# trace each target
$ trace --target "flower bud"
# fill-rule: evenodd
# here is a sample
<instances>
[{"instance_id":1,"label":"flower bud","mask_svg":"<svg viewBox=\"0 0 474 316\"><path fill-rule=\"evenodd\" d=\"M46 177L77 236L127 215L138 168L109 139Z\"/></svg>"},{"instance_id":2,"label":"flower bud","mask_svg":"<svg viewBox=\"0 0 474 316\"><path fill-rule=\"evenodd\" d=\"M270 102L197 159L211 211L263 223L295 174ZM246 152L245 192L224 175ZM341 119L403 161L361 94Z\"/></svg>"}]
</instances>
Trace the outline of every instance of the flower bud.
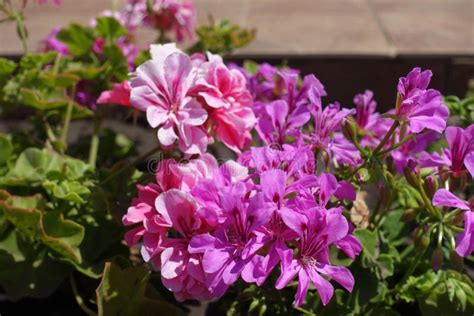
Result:
<instances>
[{"instance_id":1,"label":"flower bud","mask_svg":"<svg viewBox=\"0 0 474 316\"><path fill-rule=\"evenodd\" d=\"M415 210L416 209L407 209L403 214L401 217L401 220L406 223L413 221L416 217L417 213Z\"/></svg>"},{"instance_id":2,"label":"flower bud","mask_svg":"<svg viewBox=\"0 0 474 316\"><path fill-rule=\"evenodd\" d=\"M458 225L462 223L464 219L464 212L460 212L452 219L451 224L454 225Z\"/></svg>"},{"instance_id":3,"label":"flower bud","mask_svg":"<svg viewBox=\"0 0 474 316\"><path fill-rule=\"evenodd\" d=\"M423 186L426 193L430 199L431 201L435 193L438 189L438 183L436 179L432 176L431 175L427 177L424 180Z\"/></svg>"},{"instance_id":4,"label":"flower bud","mask_svg":"<svg viewBox=\"0 0 474 316\"><path fill-rule=\"evenodd\" d=\"M357 141L356 136L357 138L357 129L355 123L352 119L345 119L341 127L344 137L351 142L353 142Z\"/></svg>"},{"instance_id":5,"label":"flower bud","mask_svg":"<svg viewBox=\"0 0 474 316\"><path fill-rule=\"evenodd\" d=\"M463 257L459 256L455 250L453 248L450 252L450 261L456 270L462 270L464 262L463 261Z\"/></svg>"},{"instance_id":6,"label":"flower bud","mask_svg":"<svg viewBox=\"0 0 474 316\"><path fill-rule=\"evenodd\" d=\"M443 263L444 259L444 257L443 252L441 248L436 248L433 253L432 255L431 262L433 271L437 272Z\"/></svg>"},{"instance_id":7,"label":"flower bud","mask_svg":"<svg viewBox=\"0 0 474 316\"><path fill-rule=\"evenodd\" d=\"M430 242L430 233L426 226L420 226L415 230L415 234L414 241L415 245L419 250L423 250L427 248L429 246Z\"/></svg>"},{"instance_id":8,"label":"flower bud","mask_svg":"<svg viewBox=\"0 0 474 316\"><path fill-rule=\"evenodd\" d=\"M408 164L404 169L403 167L403 173L405 176L405 178L409 184L413 187L418 187L418 182L419 180L415 169L410 167Z\"/></svg>"}]
</instances>

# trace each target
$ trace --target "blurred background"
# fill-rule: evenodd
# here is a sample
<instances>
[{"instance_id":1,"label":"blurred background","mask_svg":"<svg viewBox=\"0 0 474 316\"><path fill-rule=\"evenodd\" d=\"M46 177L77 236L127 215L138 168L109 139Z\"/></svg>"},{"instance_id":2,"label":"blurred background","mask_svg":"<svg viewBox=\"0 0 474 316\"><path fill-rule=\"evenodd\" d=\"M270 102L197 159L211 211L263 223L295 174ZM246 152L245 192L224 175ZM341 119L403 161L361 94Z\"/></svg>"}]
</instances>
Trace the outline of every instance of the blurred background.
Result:
<instances>
[{"instance_id":1,"label":"blurred background","mask_svg":"<svg viewBox=\"0 0 474 316\"><path fill-rule=\"evenodd\" d=\"M467 93L470 78L474 78L474 0L294 0L196 0L198 15L198 24L207 23L213 16L226 19L245 28L256 28L256 39L250 44L227 58L237 62L248 59L279 64L285 63L301 70L303 74L313 73L325 84L328 94L325 102L340 101L345 107L351 107L353 95L368 88L373 90L381 108L389 108L394 101L397 80L414 66L431 69L435 74L431 84L445 94L454 94L462 98ZM30 47L40 47L40 41L56 26L64 26L71 22L86 23L103 10L123 7L124 0L64 0L60 7L50 6L29 5L25 13L29 35ZM21 43L17 38L13 23L3 26L0 35L0 56L14 56L22 54ZM142 43L150 42L154 37L151 33L143 33L138 40Z\"/></svg>"}]
</instances>

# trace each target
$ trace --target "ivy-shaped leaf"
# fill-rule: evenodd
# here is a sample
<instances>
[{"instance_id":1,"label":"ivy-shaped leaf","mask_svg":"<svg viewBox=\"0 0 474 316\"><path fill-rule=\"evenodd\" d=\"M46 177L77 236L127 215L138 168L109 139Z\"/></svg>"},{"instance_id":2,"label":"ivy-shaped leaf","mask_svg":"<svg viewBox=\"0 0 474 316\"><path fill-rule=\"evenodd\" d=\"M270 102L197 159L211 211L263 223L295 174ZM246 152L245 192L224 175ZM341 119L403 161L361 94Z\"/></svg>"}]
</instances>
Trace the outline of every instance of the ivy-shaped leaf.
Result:
<instances>
[{"instance_id":1,"label":"ivy-shaped leaf","mask_svg":"<svg viewBox=\"0 0 474 316\"><path fill-rule=\"evenodd\" d=\"M44 202L40 195L27 197L11 196L0 202L0 210L12 225L31 238L40 242L70 261L77 263L81 263L81 256L78 248L84 237L84 227L70 220L65 220L61 214L57 212L43 212L43 206Z\"/></svg>"},{"instance_id":2,"label":"ivy-shaped leaf","mask_svg":"<svg viewBox=\"0 0 474 316\"><path fill-rule=\"evenodd\" d=\"M82 204L86 203L85 198L91 194L90 190L85 186L76 181L66 181L68 180L57 183L56 181L45 181L42 186L52 195L56 198L62 200L69 201L78 204Z\"/></svg>"},{"instance_id":3,"label":"ivy-shaped leaf","mask_svg":"<svg viewBox=\"0 0 474 316\"><path fill-rule=\"evenodd\" d=\"M127 35L127 30L122 26L118 20L113 17L108 17L104 16L96 18L96 27L95 29L99 37L106 39L107 43L111 43L119 37L122 36Z\"/></svg>"},{"instance_id":4,"label":"ivy-shaped leaf","mask_svg":"<svg viewBox=\"0 0 474 316\"><path fill-rule=\"evenodd\" d=\"M165 301L153 299L146 296L146 290L150 272L145 266L127 267L123 268L116 263L107 262L104 269L102 281L96 291L98 311L98 315L115 315L128 316L145 314L162 315L183 315L182 311L176 307Z\"/></svg>"},{"instance_id":5,"label":"ivy-shaped leaf","mask_svg":"<svg viewBox=\"0 0 474 316\"><path fill-rule=\"evenodd\" d=\"M77 24L72 24L67 28L62 29L57 35L58 40L66 44L70 53L75 56L81 57L87 54L91 51L94 41L93 33L91 29L83 27Z\"/></svg>"}]
</instances>

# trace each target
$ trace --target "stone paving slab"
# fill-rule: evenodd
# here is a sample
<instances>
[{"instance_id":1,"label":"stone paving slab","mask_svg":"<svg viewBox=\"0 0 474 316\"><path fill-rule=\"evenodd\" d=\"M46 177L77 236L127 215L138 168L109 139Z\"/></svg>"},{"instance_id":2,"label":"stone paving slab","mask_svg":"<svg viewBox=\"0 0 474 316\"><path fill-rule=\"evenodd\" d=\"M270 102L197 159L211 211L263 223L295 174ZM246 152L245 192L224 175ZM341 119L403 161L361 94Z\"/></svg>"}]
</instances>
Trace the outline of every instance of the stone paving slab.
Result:
<instances>
[{"instance_id":1,"label":"stone paving slab","mask_svg":"<svg viewBox=\"0 0 474 316\"><path fill-rule=\"evenodd\" d=\"M447 56L474 56L474 0L291 0L196 0L200 23L206 22L210 13L217 18L227 18L234 22L243 26L257 29L257 39L251 44L235 54L242 56L375 56L390 57L412 55ZM66 25L71 21L86 23L99 12L110 7L112 0L63 0L62 7L30 5L27 12L31 48L38 48L41 41L55 25ZM0 29L0 55L14 55L21 54L21 45L16 36L14 25L1 24ZM150 32L142 32L139 37L142 44L154 38ZM120 6L125 0L116 1Z\"/></svg>"}]
</instances>

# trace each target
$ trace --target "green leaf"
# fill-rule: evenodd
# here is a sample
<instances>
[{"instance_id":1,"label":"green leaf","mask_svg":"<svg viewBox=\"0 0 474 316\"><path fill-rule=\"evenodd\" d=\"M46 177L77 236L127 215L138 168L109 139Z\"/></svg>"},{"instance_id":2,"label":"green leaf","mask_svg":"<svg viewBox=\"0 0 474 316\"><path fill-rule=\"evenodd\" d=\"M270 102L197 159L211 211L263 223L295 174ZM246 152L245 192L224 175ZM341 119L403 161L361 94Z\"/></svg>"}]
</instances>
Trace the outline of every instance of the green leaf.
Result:
<instances>
[{"instance_id":1,"label":"green leaf","mask_svg":"<svg viewBox=\"0 0 474 316\"><path fill-rule=\"evenodd\" d=\"M69 201L78 204L83 204L87 201L83 198L87 198L91 193L89 189L76 181L66 181L68 180L59 182L51 181L45 181L42 186L52 195L56 198L62 200Z\"/></svg>"},{"instance_id":2,"label":"green leaf","mask_svg":"<svg viewBox=\"0 0 474 316\"><path fill-rule=\"evenodd\" d=\"M2 80L8 79L9 76L13 74L17 67L17 65L15 62L5 58L0 58L0 82L4 81Z\"/></svg>"},{"instance_id":3,"label":"green leaf","mask_svg":"<svg viewBox=\"0 0 474 316\"><path fill-rule=\"evenodd\" d=\"M452 270L440 270L436 273L430 270L419 276L411 276L402 288L400 292L400 298L408 302L417 301L421 310L423 315L431 315L435 314L444 315L471 315L474 311L474 295L473 284L469 277Z\"/></svg>"},{"instance_id":4,"label":"green leaf","mask_svg":"<svg viewBox=\"0 0 474 316\"><path fill-rule=\"evenodd\" d=\"M4 134L0 134L0 165L4 164L8 161L11 156L13 152L13 145L10 139L11 138Z\"/></svg>"},{"instance_id":5,"label":"green leaf","mask_svg":"<svg viewBox=\"0 0 474 316\"><path fill-rule=\"evenodd\" d=\"M71 87L77 83L81 78L78 76L74 74L70 73L62 73L58 74L42 71L44 72L41 72L38 78L45 86L52 88L64 88Z\"/></svg>"},{"instance_id":6,"label":"green leaf","mask_svg":"<svg viewBox=\"0 0 474 316\"><path fill-rule=\"evenodd\" d=\"M75 56L81 57L87 54L91 51L94 41L94 37L91 29L83 27L77 24L71 24L68 28L62 29L57 35L57 39L66 44L70 53Z\"/></svg>"},{"instance_id":7,"label":"green leaf","mask_svg":"<svg viewBox=\"0 0 474 316\"><path fill-rule=\"evenodd\" d=\"M24 234L43 244L72 262L81 262L81 256L78 248L84 237L84 227L70 220L65 220L61 214L57 212L43 212L44 201L40 195L26 197L10 196L6 201L0 201L0 210L11 223Z\"/></svg>"},{"instance_id":8,"label":"green leaf","mask_svg":"<svg viewBox=\"0 0 474 316\"><path fill-rule=\"evenodd\" d=\"M70 74L77 76L78 76L82 79L87 80L92 80L97 78L106 70L107 66L103 65L99 67L94 67L89 65L85 63L77 62L71 62L67 64L67 68L65 69L65 73Z\"/></svg>"},{"instance_id":9,"label":"green leaf","mask_svg":"<svg viewBox=\"0 0 474 316\"><path fill-rule=\"evenodd\" d=\"M115 45L106 45L103 52L105 57L111 66L111 75L116 78L116 80L120 82L128 79L128 65L127 61L119 47Z\"/></svg>"},{"instance_id":10,"label":"green leaf","mask_svg":"<svg viewBox=\"0 0 474 316\"><path fill-rule=\"evenodd\" d=\"M371 260L375 260L375 259L377 255L377 240L378 240L376 231L371 231L367 229L358 229L354 230L354 235L358 238L362 245L363 251L364 256Z\"/></svg>"},{"instance_id":11,"label":"green leaf","mask_svg":"<svg viewBox=\"0 0 474 316\"><path fill-rule=\"evenodd\" d=\"M100 37L105 39L109 43L113 43L118 37L122 36L127 35L126 29L121 25L119 21L113 17L108 17L105 16L96 18L96 31Z\"/></svg>"},{"instance_id":12,"label":"green leaf","mask_svg":"<svg viewBox=\"0 0 474 316\"><path fill-rule=\"evenodd\" d=\"M86 172L90 171L90 166L77 159L71 158L64 158L56 153L45 149L41 150L36 148L27 148L21 153L12 169L3 177L0 177L0 184L11 186L24 186L28 185L35 186L39 186L47 180L60 180L64 179L75 180L79 180L84 176ZM81 192L86 193L82 189Z\"/></svg>"},{"instance_id":13,"label":"green leaf","mask_svg":"<svg viewBox=\"0 0 474 316\"><path fill-rule=\"evenodd\" d=\"M21 100L23 104L34 108L41 111L53 111L65 112L67 107L70 102L73 102L73 111L72 118L75 119L88 117L93 115L92 111L82 106L76 102L74 102L67 98L62 95L46 95L36 90L25 88L21 88L20 91L21 96Z\"/></svg>"},{"instance_id":14,"label":"green leaf","mask_svg":"<svg viewBox=\"0 0 474 316\"><path fill-rule=\"evenodd\" d=\"M62 160L60 156L46 150L41 151L40 149L34 148L28 148L20 154L14 167L7 173L5 177L0 178L0 184L9 185L29 185L38 186L45 180L48 173L54 171L61 172Z\"/></svg>"},{"instance_id":15,"label":"green leaf","mask_svg":"<svg viewBox=\"0 0 474 316\"><path fill-rule=\"evenodd\" d=\"M15 301L25 297L42 298L48 297L60 286L71 270L68 266L57 262L49 257L44 247L39 248L26 238L17 230L13 230L4 238L0 239L0 278L0 285L8 298Z\"/></svg>"},{"instance_id":16,"label":"green leaf","mask_svg":"<svg viewBox=\"0 0 474 316\"><path fill-rule=\"evenodd\" d=\"M165 301L158 300L154 300L145 296L150 272L145 266L127 267L123 268L116 263L108 262L105 266L102 280L96 291L98 311L98 315L140 315L144 313L150 315L182 315L181 310Z\"/></svg>"}]
</instances>

